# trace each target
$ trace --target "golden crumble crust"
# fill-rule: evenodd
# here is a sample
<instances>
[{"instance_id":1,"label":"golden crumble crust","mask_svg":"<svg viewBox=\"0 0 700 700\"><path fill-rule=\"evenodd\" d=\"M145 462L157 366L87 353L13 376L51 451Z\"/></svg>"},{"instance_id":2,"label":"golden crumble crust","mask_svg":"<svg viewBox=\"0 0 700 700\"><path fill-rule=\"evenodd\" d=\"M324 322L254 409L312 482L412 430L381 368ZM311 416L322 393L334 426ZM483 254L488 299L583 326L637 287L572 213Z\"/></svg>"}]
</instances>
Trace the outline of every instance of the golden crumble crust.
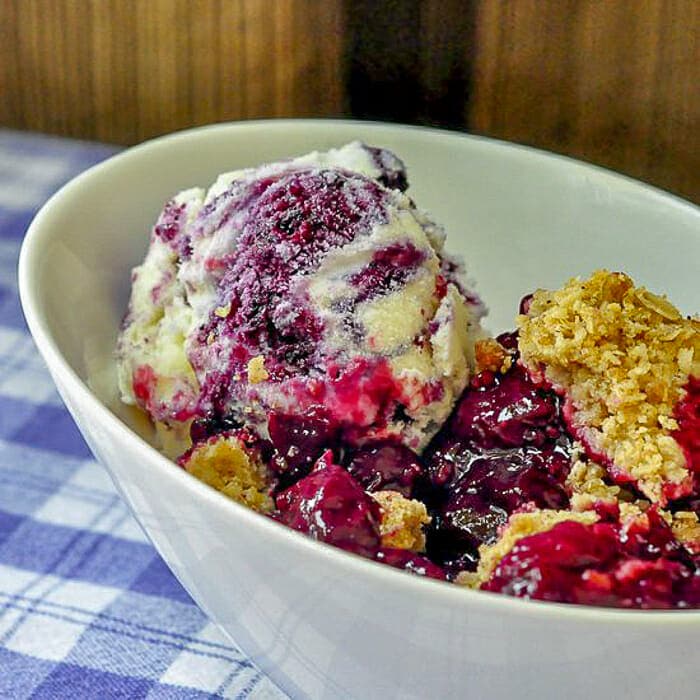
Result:
<instances>
[{"instance_id":1,"label":"golden crumble crust","mask_svg":"<svg viewBox=\"0 0 700 700\"><path fill-rule=\"evenodd\" d=\"M679 511L673 514L671 524L671 528L675 537L691 551L695 553L700 553L700 522L696 513L689 511Z\"/></svg>"},{"instance_id":2,"label":"golden crumble crust","mask_svg":"<svg viewBox=\"0 0 700 700\"><path fill-rule=\"evenodd\" d=\"M563 510L550 510L545 509L512 514L495 544L481 545L479 549L480 558L477 570L473 572L461 572L454 581L458 584L472 588L478 588L489 579L500 562L513 548L516 543L522 538L550 530L556 525L565 521L573 521L585 524L593 524L598 520L598 516L593 510L579 513Z\"/></svg>"},{"instance_id":3,"label":"golden crumble crust","mask_svg":"<svg viewBox=\"0 0 700 700\"><path fill-rule=\"evenodd\" d=\"M572 455L572 465L565 482L566 487L570 494L571 508L575 511L582 511L590 509L595 502L600 500L609 501L617 501L621 493L621 488L616 485L610 485L606 480L607 472L602 466L594 462L581 459L581 450L575 450Z\"/></svg>"},{"instance_id":4,"label":"golden crumble crust","mask_svg":"<svg viewBox=\"0 0 700 700\"><path fill-rule=\"evenodd\" d=\"M192 450L182 461L182 465L190 474L234 500L259 512L267 513L273 510L274 504L270 494L267 470L252 451L246 449L241 441L231 436L218 436L196 446Z\"/></svg>"},{"instance_id":5,"label":"golden crumble crust","mask_svg":"<svg viewBox=\"0 0 700 700\"><path fill-rule=\"evenodd\" d=\"M379 504L381 508L380 534L382 546L409 550L417 552L424 551L426 542L424 527L430 523L431 519L424 504L420 501L406 498L400 492L385 490L370 494Z\"/></svg>"},{"instance_id":6,"label":"golden crumble crust","mask_svg":"<svg viewBox=\"0 0 700 700\"><path fill-rule=\"evenodd\" d=\"M586 280L574 278L556 292L538 290L533 296L527 315L518 317L520 359L535 376L542 374L558 390L564 390L572 411L572 425L590 449L607 457L617 470L634 479L642 492L652 501L664 504L667 498L681 495L688 489L690 478L684 453L671 433L679 428L673 414L690 376L700 375L700 321L682 317L667 299L635 286L627 275L600 270Z\"/></svg>"},{"instance_id":7,"label":"golden crumble crust","mask_svg":"<svg viewBox=\"0 0 700 700\"><path fill-rule=\"evenodd\" d=\"M504 373L509 369L512 364L512 355L498 341L493 338L488 337L477 340L474 345L475 361L475 371L479 373L486 370L496 373L497 372Z\"/></svg>"}]
</instances>

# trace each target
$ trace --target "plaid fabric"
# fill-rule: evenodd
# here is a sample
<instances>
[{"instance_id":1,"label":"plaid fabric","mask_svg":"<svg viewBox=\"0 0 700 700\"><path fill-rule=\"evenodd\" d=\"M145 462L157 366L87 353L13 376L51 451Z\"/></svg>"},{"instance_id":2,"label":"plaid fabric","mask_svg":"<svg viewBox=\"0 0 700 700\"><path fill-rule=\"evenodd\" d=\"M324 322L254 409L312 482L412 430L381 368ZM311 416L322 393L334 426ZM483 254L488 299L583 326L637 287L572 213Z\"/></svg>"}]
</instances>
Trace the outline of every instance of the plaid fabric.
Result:
<instances>
[{"instance_id":1,"label":"plaid fabric","mask_svg":"<svg viewBox=\"0 0 700 700\"><path fill-rule=\"evenodd\" d=\"M205 618L163 563L117 496L104 470L95 462L59 398L29 336L18 303L16 264L22 237L36 210L56 188L79 172L116 151L112 147L0 130L0 698L166 698L281 698L285 696Z\"/></svg>"}]
</instances>

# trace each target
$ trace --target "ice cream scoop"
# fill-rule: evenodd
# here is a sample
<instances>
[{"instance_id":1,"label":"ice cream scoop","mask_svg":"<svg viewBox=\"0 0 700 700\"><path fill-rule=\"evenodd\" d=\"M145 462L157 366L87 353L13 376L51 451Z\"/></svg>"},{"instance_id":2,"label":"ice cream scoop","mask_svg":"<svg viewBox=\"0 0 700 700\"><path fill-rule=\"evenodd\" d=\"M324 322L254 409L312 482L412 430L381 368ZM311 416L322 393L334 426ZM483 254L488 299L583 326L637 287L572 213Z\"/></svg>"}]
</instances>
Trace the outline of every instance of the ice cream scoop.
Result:
<instances>
[{"instance_id":1,"label":"ice cream scoop","mask_svg":"<svg viewBox=\"0 0 700 700\"><path fill-rule=\"evenodd\" d=\"M145 409L155 421L171 425L184 424L194 418L223 420L255 427L264 435L270 415L323 415L347 444L392 438L420 451L445 420L468 379L473 338L478 328L480 305L458 280L454 264L443 259L443 231L405 195L406 179L404 165L390 152L353 143L335 150L220 176L207 193L200 189L186 190L167 203L152 231L150 248L143 264L134 270L131 299L117 351L122 398Z\"/></svg>"}]
</instances>

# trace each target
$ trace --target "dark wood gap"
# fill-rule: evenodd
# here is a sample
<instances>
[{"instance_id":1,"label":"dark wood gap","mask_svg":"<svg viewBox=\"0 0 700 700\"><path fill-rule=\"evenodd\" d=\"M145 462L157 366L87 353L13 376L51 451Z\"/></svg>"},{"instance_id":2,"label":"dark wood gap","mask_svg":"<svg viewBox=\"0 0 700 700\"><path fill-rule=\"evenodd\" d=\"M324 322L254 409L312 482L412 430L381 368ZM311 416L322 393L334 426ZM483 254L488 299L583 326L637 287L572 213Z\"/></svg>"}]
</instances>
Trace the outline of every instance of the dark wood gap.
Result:
<instances>
[{"instance_id":1,"label":"dark wood gap","mask_svg":"<svg viewBox=\"0 0 700 700\"><path fill-rule=\"evenodd\" d=\"M469 59L473 54L475 3L453 0L438 1L434 0L346 0L344 4L345 26L345 81L351 115L358 118L465 128L470 79Z\"/></svg>"}]
</instances>

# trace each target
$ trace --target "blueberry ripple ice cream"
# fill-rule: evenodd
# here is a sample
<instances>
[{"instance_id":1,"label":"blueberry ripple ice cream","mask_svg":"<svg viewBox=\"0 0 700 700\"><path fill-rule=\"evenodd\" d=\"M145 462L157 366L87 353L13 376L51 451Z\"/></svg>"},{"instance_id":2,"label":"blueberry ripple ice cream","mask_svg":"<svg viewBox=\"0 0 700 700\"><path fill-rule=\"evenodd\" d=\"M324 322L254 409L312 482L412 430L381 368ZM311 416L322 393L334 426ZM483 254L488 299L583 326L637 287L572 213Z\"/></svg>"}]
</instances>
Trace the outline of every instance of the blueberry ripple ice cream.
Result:
<instances>
[{"instance_id":1,"label":"blueberry ripple ice cream","mask_svg":"<svg viewBox=\"0 0 700 700\"><path fill-rule=\"evenodd\" d=\"M142 407L156 423L185 433L194 419L197 426L245 425L266 436L277 417L313 415L349 445L390 438L420 452L445 420L468 380L473 337L478 327L479 304L455 279L456 266L442 255L443 231L403 193L407 186L404 165L390 152L353 143L336 150L222 175L207 192L199 188L181 192L166 204L152 231L150 247L143 263L133 271L131 300L118 345L119 382L123 401Z\"/></svg>"}]
</instances>

